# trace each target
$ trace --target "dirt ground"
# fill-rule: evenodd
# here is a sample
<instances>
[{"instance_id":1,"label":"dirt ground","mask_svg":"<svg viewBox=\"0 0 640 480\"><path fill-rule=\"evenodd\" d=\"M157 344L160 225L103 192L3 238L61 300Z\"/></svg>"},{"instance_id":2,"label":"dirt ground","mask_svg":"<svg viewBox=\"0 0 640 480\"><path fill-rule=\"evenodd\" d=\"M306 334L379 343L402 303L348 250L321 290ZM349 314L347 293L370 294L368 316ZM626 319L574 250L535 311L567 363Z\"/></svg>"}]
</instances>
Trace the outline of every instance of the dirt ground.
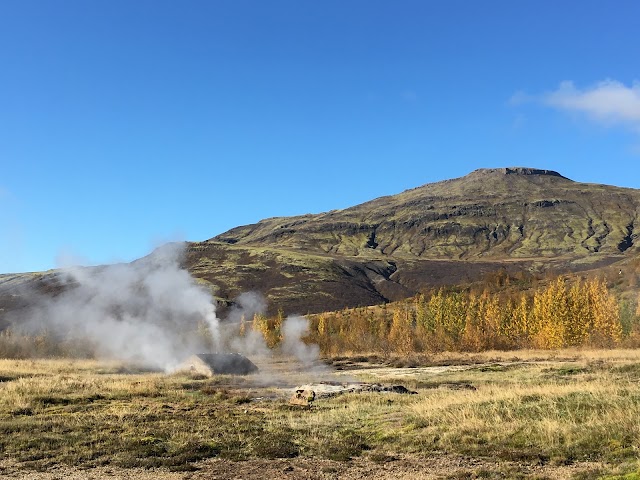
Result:
<instances>
[{"instance_id":1,"label":"dirt ground","mask_svg":"<svg viewBox=\"0 0 640 480\"><path fill-rule=\"evenodd\" d=\"M360 458L345 462L301 458L291 459L232 461L216 459L196 464L198 470L190 472L170 472L152 469L121 469L109 467L90 469L81 469L62 467L46 472L26 471L6 461L0 462L0 478L32 480L94 480L103 479L140 480L182 480L281 479L329 480L338 479L415 479L419 480L487 478L500 479L526 478L563 480L572 478L579 473L588 474L597 471L601 465L594 463L578 463L570 465L529 465L506 462L498 464L473 458L444 455L424 458L405 456L376 459Z\"/></svg>"}]
</instances>

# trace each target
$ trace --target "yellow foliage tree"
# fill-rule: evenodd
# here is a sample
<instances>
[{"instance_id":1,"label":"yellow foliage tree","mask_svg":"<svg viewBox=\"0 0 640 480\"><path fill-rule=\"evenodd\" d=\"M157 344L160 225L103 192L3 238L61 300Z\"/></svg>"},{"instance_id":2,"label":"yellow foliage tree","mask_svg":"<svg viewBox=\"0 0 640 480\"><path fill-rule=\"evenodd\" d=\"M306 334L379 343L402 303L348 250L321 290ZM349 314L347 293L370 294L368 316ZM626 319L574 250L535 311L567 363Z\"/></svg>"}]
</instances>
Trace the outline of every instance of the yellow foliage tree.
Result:
<instances>
[{"instance_id":1,"label":"yellow foliage tree","mask_svg":"<svg viewBox=\"0 0 640 480\"><path fill-rule=\"evenodd\" d=\"M612 347L616 345L620 342L622 335L622 328L620 323L619 310L616 300L609 292L604 281L592 280L587 285L589 296L590 304L593 314L593 318L590 333L590 343L595 346L600 347Z\"/></svg>"},{"instance_id":2,"label":"yellow foliage tree","mask_svg":"<svg viewBox=\"0 0 640 480\"><path fill-rule=\"evenodd\" d=\"M469 295L466 311L465 325L462 337L462 347L464 350L475 351L479 351L482 349L481 328L481 316L483 313L483 309L480 298L475 294L473 293Z\"/></svg>"},{"instance_id":3,"label":"yellow foliage tree","mask_svg":"<svg viewBox=\"0 0 640 480\"><path fill-rule=\"evenodd\" d=\"M535 293L532 312L533 326L534 333L532 339L533 346L537 348L549 349L560 348L564 345L564 328L568 318L568 310L566 285L564 279L560 278L555 282L550 284L546 288Z\"/></svg>"},{"instance_id":4,"label":"yellow foliage tree","mask_svg":"<svg viewBox=\"0 0 640 480\"><path fill-rule=\"evenodd\" d=\"M528 345L530 334L530 327L529 323L531 306L525 294L521 294L518 302L513 305L511 311L512 321L505 333L509 343L512 348L518 348Z\"/></svg>"},{"instance_id":5,"label":"yellow foliage tree","mask_svg":"<svg viewBox=\"0 0 640 480\"><path fill-rule=\"evenodd\" d=\"M269 336L269 326L267 317L263 314L255 313L253 317L252 324L252 330L261 334L266 342Z\"/></svg>"},{"instance_id":6,"label":"yellow foliage tree","mask_svg":"<svg viewBox=\"0 0 640 480\"><path fill-rule=\"evenodd\" d=\"M459 349L463 333L465 328L467 300L462 293L450 293L444 296L441 306L442 310L439 316L441 320L441 330L444 335L443 341L448 349Z\"/></svg>"},{"instance_id":7,"label":"yellow foliage tree","mask_svg":"<svg viewBox=\"0 0 640 480\"><path fill-rule=\"evenodd\" d=\"M499 297L496 295L490 295L487 291L483 295L484 299L483 304L484 310L483 314L482 333L483 349L496 348L501 329L502 319L502 310L499 301Z\"/></svg>"},{"instance_id":8,"label":"yellow foliage tree","mask_svg":"<svg viewBox=\"0 0 640 480\"><path fill-rule=\"evenodd\" d=\"M588 341L590 328L592 323L592 310L587 289L584 283L580 282L576 282L570 289L568 293L568 300L571 319L565 324L565 345L570 346L579 346L583 345Z\"/></svg>"},{"instance_id":9,"label":"yellow foliage tree","mask_svg":"<svg viewBox=\"0 0 640 480\"><path fill-rule=\"evenodd\" d=\"M407 355L414 352L412 325L412 318L408 310L399 308L396 308L393 314L391 327L389 334L389 342L394 351L403 355Z\"/></svg>"}]
</instances>

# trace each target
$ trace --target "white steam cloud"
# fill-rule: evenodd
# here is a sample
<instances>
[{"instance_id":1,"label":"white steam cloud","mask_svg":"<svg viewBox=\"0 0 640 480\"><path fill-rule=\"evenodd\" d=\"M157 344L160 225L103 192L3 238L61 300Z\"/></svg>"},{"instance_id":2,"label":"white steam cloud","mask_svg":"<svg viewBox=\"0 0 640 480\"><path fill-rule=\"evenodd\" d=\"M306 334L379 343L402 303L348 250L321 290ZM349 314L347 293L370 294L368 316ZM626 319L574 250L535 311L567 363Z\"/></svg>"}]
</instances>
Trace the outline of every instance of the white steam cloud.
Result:
<instances>
[{"instance_id":1,"label":"white steam cloud","mask_svg":"<svg viewBox=\"0 0 640 480\"><path fill-rule=\"evenodd\" d=\"M312 366L319 358L319 349L318 345L304 343L301 339L305 337L309 332L309 323L307 318L299 316L290 316L282 323L282 332L283 336L282 343L282 349L283 353L293 356L306 367Z\"/></svg>"},{"instance_id":2,"label":"white steam cloud","mask_svg":"<svg viewBox=\"0 0 640 480\"><path fill-rule=\"evenodd\" d=\"M212 348L217 348L219 323L211 296L206 290L196 284L188 272L178 267L182 247L176 243L157 250L150 256L136 262L92 268L72 267L63 270L60 279L65 288L62 293L54 297L39 295L35 298L36 304L12 322L19 330L29 333L45 331L56 340L89 342L98 357L118 359L151 367L169 369L188 354L206 347L205 337L197 334L199 329L207 328L214 343ZM34 301L34 293L30 291L29 296Z\"/></svg>"},{"instance_id":3,"label":"white steam cloud","mask_svg":"<svg viewBox=\"0 0 640 480\"><path fill-rule=\"evenodd\" d=\"M241 294L236 298L233 306L227 316L227 321L235 323L236 322L251 320L254 314L259 314L266 311L267 305L263 296L255 292L246 292Z\"/></svg>"},{"instance_id":4,"label":"white steam cloud","mask_svg":"<svg viewBox=\"0 0 640 480\"><path fill-rule=\"evenodd\" d=\"M251 356L272 355L261 334L251 328L251 318L266 311L266 301L257 293L244 293L237 298L223 323L218 319L214 301L209 291L194 280L187 271L179 267L184 244L169 244L155 251L152 255L132 263L91 268L73 267L64 269L57 279L62 290L57 296L47 295L33 291L26 292L31 307L9 318L12 328L22 333L37 334L44 332L51 340L70 345L88 346L96 357L118 360L169 371L194 353L231 350ZM320 358L317 346L306 345L301 339L307 332L308 322L305 317L291 317L283 322L281 352L294 357L307 366ZM245 331L240 335L240 322L244 322Z\"/></svg>"}]
</instances>

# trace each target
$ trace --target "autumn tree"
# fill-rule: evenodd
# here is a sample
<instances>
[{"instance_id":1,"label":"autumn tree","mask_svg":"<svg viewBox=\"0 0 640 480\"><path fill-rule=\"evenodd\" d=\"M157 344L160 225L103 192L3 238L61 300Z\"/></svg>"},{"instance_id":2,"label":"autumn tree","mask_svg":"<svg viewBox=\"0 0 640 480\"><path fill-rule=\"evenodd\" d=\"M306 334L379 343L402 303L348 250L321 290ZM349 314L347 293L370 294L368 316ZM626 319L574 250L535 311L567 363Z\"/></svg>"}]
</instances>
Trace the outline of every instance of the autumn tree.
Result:
<instances>
[{"instance_id":1,"label":"autumn tree","mask_svg":"<svg viewBox=\"0 0 640 480\"><path fill-rule=\"evenodd\" d=\"M619 310L616 300L609 292L603 280L591 280L587 285L590 305L593 312L592 322L590 330L590 342L593 346L602 347L611 347L616 345L620 342L622 335L622 328L620 323Z\"/></svg>"},{"instance_id":2,"label":"autumn tree","mask_svg":"<svg viewBox=\"0 0 640 480\"><path fill-rule=\"evenodd\" d=\"M413 319L408 309L396 308L393 314L389 335L389 342L392 350L402 355L408 355L414 351L413 340L413 329L412 327Z\"/></svg>"}]
</instances>

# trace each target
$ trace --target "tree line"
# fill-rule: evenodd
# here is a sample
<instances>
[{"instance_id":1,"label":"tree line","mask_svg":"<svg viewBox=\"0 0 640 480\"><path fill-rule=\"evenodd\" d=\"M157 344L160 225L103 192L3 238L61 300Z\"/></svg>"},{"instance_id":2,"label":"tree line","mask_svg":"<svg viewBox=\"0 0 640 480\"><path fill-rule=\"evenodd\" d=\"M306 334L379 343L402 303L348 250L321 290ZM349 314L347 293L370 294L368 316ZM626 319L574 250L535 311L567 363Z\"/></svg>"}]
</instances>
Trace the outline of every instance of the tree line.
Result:
<instances>
[{"instance_id":1,"label":"tree line","mask_svg":"<svg viewBox=\"0 0 640 480\"><path fill-rule=\"evenodd\" d=\"M555 349L571 347L613 348L619 346L640 347L640 302L620 301L601 279L568 281L560 276L545 285L534 285L524 291L486 289L459 291L443 288L396 303L309 315L309 332L304 341L319 345L322 355L366 354L401 355L447 351L479 352L484 350ZM16 358L38 356L91 357L93 350L92 345L76 340L62 340L45 329L36 334L27 335L7 329L0 331L0 358ZM286 317L280 309L275 316L256 315L246 321L224 326L233 335L245 336L250 334L262 336L269 348L278 348L282 339L282 327ZM203 326L196 334L208 338L211 333ZM500 277L495 285L503 286L505 280Z\"/></svg>"},{"instance_id":2,"label":"tree line","mask_svg":"<svg viewBox=\"0 0 640 480\"><path fill-rule=\"evenodd\" d=\"M561 277L545 285L528 292L503 293L497 292L452 291L442 288L428 295L421 294L408 301L374 307L355 308L309 316L310 332L305 341L318 344L323 355L338 355L348 353L381 353L405 355L422 352L504 350L531 348L536 349L555 349L567 347L611 348L622 345L640 346L640 310L635 304L621 303L608 289L604 280L593 279L576 281L570 284ZM278 346L283 316L281 311L278 316L272 318L256 315L250 327L261 333L270 347Z\"/></svg>"}]
</instances>

